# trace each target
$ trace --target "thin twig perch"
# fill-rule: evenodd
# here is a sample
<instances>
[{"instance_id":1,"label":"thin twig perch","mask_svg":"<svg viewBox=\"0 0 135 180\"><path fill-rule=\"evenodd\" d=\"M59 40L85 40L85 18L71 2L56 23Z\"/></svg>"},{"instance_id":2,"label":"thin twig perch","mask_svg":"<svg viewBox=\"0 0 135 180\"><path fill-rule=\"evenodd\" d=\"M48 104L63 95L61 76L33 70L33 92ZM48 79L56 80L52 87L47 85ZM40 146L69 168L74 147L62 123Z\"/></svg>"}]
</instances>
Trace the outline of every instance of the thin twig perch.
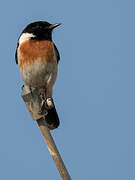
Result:
<instances>
[{"instance_id":1,"label":"thin twig perch","mask_svg":"<svg viewBox=\"0 0 135 180\"><path fill-rule=\"evenodd\" d=\"M60 155L53 139L51 135L50 131L46 125L44 119L42 118L38 120L37 121L38 125L41 131L44 138L49 151L53 159L60 174L63 180L71 180L70 176L66 168L62 159Z\"/></svg>"},{"instance_id":2,"label":"thin twig perch","mask_svg":"<svg viewBox=\"0 0 135 180\"><path fill-rule=\"evenodd\" d=\"M67 170L61 157L53 139L45 121L44 116L46 112L44 109L42 102L38 93L37 89L33 88L29 88L29 87L25 85L22 90L22 97L26 105L26 106L30 113L32 117L32 119L36 120L41 132L43 136L49 151L53 159L60 174L63 180L71 180L71 178Z\"/></svg>"}]
</instances>

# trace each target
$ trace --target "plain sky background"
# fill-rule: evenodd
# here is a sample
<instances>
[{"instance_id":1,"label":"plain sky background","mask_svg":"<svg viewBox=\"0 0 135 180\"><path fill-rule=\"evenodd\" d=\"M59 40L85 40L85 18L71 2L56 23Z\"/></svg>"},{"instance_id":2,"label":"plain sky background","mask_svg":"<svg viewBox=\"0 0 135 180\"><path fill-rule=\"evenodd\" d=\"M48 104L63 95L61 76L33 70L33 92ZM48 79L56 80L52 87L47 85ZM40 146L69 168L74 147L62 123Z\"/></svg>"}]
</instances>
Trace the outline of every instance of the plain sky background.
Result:
<instances>
[{"instance_id":1,"label":"plain sky background","mask_svg":"<svg viewBox=\"0 0 135 180\"><path fill-rule=\"evenodd\" d=\"M35 121L32 121L28 112L20 95L23 82L20 76L18 67L15 63L14 57L17 39L24 27L31 22L39 20L45 20L51 23L63 23L60 27L56 28L53 33L53 38L58 48L61 55L61 60L59 64L59 69L58 78L54 90L54 99L61 122L61 126L52 133L60 152L73 180L135 180L135 0L129 0L58 0L21 0L23 1L15 0L1 0L0 5L0 68L0 110L1 114L0 135L0 180L40 180L44 179L49 180L57 180L61 179L58 172L48 151Z\"/></svg>"}]
</instances>

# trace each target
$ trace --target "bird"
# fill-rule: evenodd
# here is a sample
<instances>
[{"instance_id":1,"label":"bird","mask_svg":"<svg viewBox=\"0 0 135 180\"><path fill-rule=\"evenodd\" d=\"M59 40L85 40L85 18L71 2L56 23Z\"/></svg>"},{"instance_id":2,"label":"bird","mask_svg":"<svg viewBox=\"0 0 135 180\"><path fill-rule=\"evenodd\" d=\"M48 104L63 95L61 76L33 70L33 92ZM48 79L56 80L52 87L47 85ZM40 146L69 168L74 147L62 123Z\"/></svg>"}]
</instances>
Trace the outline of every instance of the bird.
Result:
<instances>
[{"instance_id":1,"label":"bird","mask_svg":"<svg viewBox=\"0 0 135 180\"><path fill-rule=\"evenodd\" d=\"M50 23L46 21L37 21L29 24L24 28L19 37L17 42L17 46L15 54L15 58L16 62L19 66L20 73L25 84L31 87L38 89L42 99L46 104L47 114L45 115L45 119L50 130L56 129L59 125L60 123L58 115L55 106L52 96L53 91L53 87L57 78L58 66L59 61L60 59L60 55L58 50L52 39L52 33L53 29L61 25L61 23L53 24Z\"/></svg>"}]
</instances>

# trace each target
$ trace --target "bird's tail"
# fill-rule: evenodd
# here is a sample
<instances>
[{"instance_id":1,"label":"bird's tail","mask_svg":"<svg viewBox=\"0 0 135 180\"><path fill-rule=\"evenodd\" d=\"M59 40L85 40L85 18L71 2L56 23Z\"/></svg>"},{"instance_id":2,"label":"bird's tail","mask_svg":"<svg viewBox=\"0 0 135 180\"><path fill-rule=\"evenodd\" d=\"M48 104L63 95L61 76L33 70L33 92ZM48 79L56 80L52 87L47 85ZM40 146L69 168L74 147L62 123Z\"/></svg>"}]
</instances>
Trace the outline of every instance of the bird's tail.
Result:
<instances>
[{"instance_id":1,"label":"bird's tail","mask_svg":"<svg viewBox=\"0 0 135 180\"><path fill-rule=\"evenodd\" d=\"M60 123L58 115L53 101L51 97L51 100L53 105L51 107L47 108L47 116L46 114L45 119L47 123L49 129L51 130L56 129L59 125Z\"/></svg>"}]
</instances>

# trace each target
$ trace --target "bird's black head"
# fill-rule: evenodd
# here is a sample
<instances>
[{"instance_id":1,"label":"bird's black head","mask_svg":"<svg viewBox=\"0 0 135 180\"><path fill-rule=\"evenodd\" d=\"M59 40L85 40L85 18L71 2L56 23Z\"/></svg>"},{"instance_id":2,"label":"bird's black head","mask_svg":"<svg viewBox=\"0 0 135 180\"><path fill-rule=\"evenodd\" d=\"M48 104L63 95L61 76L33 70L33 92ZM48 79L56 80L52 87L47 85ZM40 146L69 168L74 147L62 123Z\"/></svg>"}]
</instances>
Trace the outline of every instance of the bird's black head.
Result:
<instances>
[{"instance_id":1,"label":"bird's black head","mask_svg":"<svg viewBox=\"0 0 135 180\"><path fill-rule=\"evenodd\" d=\"M38 22L34 22L26 26L27 27L23 30L22 34L25 33L33 34L33 38L32 36L31 39L36 40L52 40L52 30L56 27L60 25L61 24L51 24L45 21L36 21Z\"/></svg>"}]
</instances>

